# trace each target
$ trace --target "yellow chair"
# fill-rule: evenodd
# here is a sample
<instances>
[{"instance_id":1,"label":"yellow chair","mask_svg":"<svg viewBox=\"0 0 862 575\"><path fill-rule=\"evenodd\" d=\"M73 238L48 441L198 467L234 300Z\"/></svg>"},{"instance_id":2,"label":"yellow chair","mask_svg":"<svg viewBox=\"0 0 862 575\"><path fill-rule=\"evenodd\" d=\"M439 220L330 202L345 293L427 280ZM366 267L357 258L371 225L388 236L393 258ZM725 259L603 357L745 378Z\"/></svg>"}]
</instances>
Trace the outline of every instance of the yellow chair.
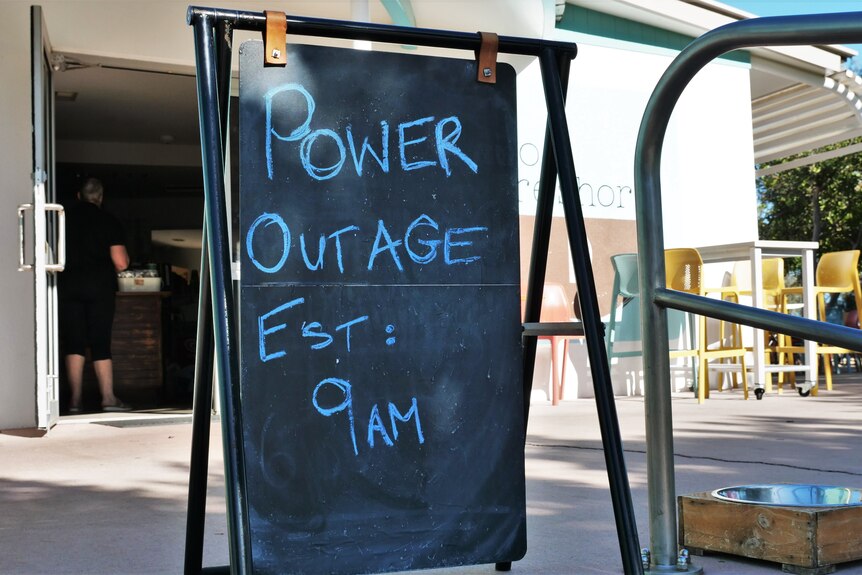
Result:
<instances>
[{"instance_id":1,"label":"yellow chair","mask_svg":"<svg viewBox=\"0 0 862 575\"><path fill-rule=\"evenodd\" d=\"M823 254L818 263L815 276L815 284L813 294L816 298L819 321L826 321L825 294L853 293L856 299L857 305L862 305L862 291L859 278L858 265L861 250L846 250L848 251L831 252ZM831 345L819 344L816 349L815 361L819 362L819 356L825 355L824 370L827 390L832 390L832 378L831 355L849 353L846 349ZM793 287L782 290L782 310L786 312L787 308L787 297L791 295L802 295L802 287ZM797 346L780 345L778 350L782 358L790 354L803 352L804 348ZM813 392L816 394L816 385Z\"/></svg>"},{"instance_id":2,"label":"yellow chair","mask_svg":"<svg viewBox=\"0 0 862 575\"><path fill-rule=\"evenodd\" d=\"M782 258L768 258L762 260L762 282L763 308L774 311L780 311L782 294L785 288L784 275L784 262ZM732 283L737 286L739 295L752 295L751 268L750 261L741 261L734 264L732 279Z\"/></svg>"},{"instance_id":3,"label":"yellow chair","mask_svg":"<svg viewBox=\"0 0 862 575\"><path fill-rule=\"evenodd\" d=\"M785 288L784 271L784 260L780 258L768 258L762 260L762 308L773 311L783 311L782 304L782 293ZM739 295L752 295L751 266L750 261L739 261L734 264L731 283L737 287ZM771 355L777 353L778 345L783 345L783 335L764 332L765 347L764 345L765 363L771 363ZM778 390L781 391L784 380L783 372L778 373ZM782 363L782 355L778 353L778 362ZM766 373L771 383L772 373ZM791 379L795 378L792 373Z\"/></svg>"},{"instance_id":4,"label":"yellow chair","mask_svg":"<svg viewBox=\"0 0 862 575\"><path fill-rule=\"evenodd\" d=\"M709 377L710 359L723 359L739 358L739 364L734 361L731 365L738 366L742 377L742 385L745 399L748 399L747 374L745 364L746 349L742 340L741 327L736 324L731 324L731 334L729 340L724 335L724 322L720 322L721 335L717 347L711 347L708 336L706 316L699 316L698 345L696 350L690 350L689 353L697 357L699 362L698 391L698 402L702 403L709 395ZM736 286L726 286L722 288L705 289L702 283L703 262L698 251L692 248L665 249L666 283L667 288L702 296L715 292L738 299L738 291ZM736 387L735 374L732 386Z\"/></svg>"}]
</instances>

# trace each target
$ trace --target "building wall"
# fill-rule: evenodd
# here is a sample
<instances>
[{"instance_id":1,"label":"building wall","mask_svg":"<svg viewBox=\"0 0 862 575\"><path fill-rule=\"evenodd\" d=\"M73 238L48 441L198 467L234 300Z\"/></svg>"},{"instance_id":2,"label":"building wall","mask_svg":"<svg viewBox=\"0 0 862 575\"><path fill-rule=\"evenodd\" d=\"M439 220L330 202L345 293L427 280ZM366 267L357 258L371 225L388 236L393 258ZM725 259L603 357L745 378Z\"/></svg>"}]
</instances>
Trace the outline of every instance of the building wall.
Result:
<instances>
[{"instance_id":1,"label":"building wall","mask_svg":"<svg viewBox=\"0 0 862 575\"><path fill-rule=\"evenodd\" d=\"M31 176L32 162L30 66L30 29L29 2L5 2L0 5L0 81L0 172L3 184L0 190L0 209L4 224L0 226L0 272L2 283L3 302L0 306L0 323L4 332L0 349L0 362L3 366L3 375L0 379L0 429L30 427L35 426L35 343L34 326L35 320L33 272L17 272L18 258L18 241L15 214L18 205L32 201L33 193ZM32 223L28 223L28 232L32 234Z\"/></svg>"},{"instance_id":2,"label":"building wall","mask_svg":"<svg viewBox=\"0 0 862 575\"><path fill-rule=\"evenodd\" d=\"M597 37L558 28L555 39L577 42L579 55L572 61L567 101L567 115L582 208L585 218L601 315L610 313L613 273L609 258L614 254L637 252L634 183L634 160L637 135L646 104L659 79L678 52L672 48ZM665 247L693 247L757 239L757 211L752 151L749 64L735 60L717 60L698 74L683 94L670 121L664 147L661 176ZM519 186L522 226L533 224L523 218L535 214L535 191L538 180L546 114L538 63L531 64L519 73ZM572 298L577 291L570 265L562 263L571 257L567 246L555 235L547 281L563 282ZM555 227L562 228L563 211L558 192L555 208Z\"/></svg>"}]
</instances>

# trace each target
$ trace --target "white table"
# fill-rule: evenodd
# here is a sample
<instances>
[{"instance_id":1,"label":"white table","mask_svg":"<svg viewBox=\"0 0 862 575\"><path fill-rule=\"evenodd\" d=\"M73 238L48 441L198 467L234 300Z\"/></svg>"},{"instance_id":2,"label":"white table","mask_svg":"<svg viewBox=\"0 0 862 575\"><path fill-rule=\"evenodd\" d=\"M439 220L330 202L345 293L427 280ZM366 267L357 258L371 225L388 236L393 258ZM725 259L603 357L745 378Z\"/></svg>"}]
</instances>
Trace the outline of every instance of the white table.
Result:
<instances>
[{"instance_id":1,"label":"white table","mask_svg":"<svg viewBox=\"0 0 862 575\"><path fill-rule=\"evenodd\" d=\"M754 307L763 307L763 292L762 263L763 257L802 257L803 314L805 318L816 319L815 302L813 295L814 279L814 253L819 246L818 242L793 241L755 240L747 242L699 247L697 249L705 263L749 260L751 264L752 294L752 303ZM805 381L806 385L814 385L817 381L816 342L804 341L805 359L805 366L790 366L766 365L764 359L765 349L762 329L754 329L753 355L754 367L754 388L763 388L766 381L766 391L772 391L771 378L766 380L766 372L791 371L799 371L801 367L806 372Z\"/></svg>"}]
</instances>

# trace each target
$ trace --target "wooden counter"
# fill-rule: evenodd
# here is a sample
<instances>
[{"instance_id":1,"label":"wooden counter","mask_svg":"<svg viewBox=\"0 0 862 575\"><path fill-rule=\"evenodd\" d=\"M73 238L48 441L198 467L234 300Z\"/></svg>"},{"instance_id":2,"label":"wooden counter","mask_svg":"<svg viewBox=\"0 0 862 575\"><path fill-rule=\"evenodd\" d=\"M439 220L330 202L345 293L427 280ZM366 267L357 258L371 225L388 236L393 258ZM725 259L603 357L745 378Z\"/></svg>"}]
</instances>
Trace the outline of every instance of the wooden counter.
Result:
<instances>
[{"instance_id":1,"label":"wooden counter","mask_svg":"<svg viewBox=\"0 0 862 575\"><path fill-rule=\"evenodd\" d=\"M138 292L117 292L113 329L112 350L114 371L115 393L123 400L134 405L157 405L163 392L164 378L163 343L164 323L163 302L171 292Z\"/></svg>"}]
</instances>

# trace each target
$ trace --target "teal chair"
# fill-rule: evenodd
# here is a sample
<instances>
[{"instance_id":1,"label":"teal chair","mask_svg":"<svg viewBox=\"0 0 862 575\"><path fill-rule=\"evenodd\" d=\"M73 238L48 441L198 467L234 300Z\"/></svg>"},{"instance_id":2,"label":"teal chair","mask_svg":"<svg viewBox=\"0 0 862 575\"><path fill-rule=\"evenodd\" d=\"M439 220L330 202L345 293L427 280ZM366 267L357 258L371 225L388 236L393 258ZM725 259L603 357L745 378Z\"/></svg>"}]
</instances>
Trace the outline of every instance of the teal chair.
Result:
<instances>
[{"instance_id":1,"label":"teal chair","mask_svg":"<svg viewBox=\"0 0 862 575\"><path fill-rule=\"evenodd\" d=\"M637 254L627 253L611 256L611 260L614 271L614 280L609 321L605 333L605 341L609 361L614 358L639 356L643 354L641 349L632 350L628 349L622 351L614 349L614 345L623 342L640 342L641 338L639 310L639 294ZM617 322L617 307L622 297L622 308L619 322Z\"/></svg>"},{"instance_id":2,"label":"teal chair","mask_svg":"<svg viewBox=\"0 0 862 575\"><path fill-rule=\"evenodd\" d=\"M641 339L638 272L637 254L630 253L611 255L611 261L614 271L614 282L612 292L610 316L605 332L605 342L609 363L615 358L642 356L642 345L632 345L632 341L640 344ZM671 350L670 357L693 357L693 352L696 354L697 346L694 316L677 310L668 310L669 339L677 339L682 332L687 318L691 349ZM697 363L692 359L692 376L693 388L697 390ZM619 321L617 317L621 298L623 307L619 312Z\"/></svg>"}]
</instances>

